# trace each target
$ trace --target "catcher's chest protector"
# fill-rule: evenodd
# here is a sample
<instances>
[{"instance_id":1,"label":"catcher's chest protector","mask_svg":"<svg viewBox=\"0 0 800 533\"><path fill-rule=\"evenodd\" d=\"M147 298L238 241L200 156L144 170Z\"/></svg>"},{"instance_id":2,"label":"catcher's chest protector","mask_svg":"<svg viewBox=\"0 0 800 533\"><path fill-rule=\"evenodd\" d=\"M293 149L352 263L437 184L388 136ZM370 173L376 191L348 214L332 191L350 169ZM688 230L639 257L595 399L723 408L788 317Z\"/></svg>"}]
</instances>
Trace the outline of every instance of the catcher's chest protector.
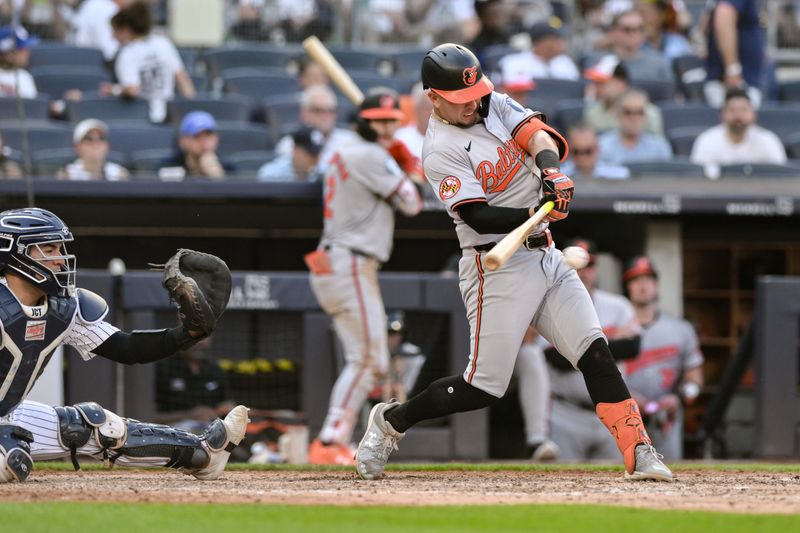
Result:
<instances>
[{"instance_id":1,"label":"catcher's chest protector","mask_svg":"<svg viewBox=\"0 0 800 533\"><path fill-rule=\"evenodd\" d=\"M61 344L60 340L65 336L76 314L77 302L76 298L49 298L47 312L41 317L30 318L26 315L18 301L6 285L0 284L0 320L2 324L3 336L0 351L0 416L5 416L22 402L49 361L55 349Z\"/></svg>"}]
</instances>

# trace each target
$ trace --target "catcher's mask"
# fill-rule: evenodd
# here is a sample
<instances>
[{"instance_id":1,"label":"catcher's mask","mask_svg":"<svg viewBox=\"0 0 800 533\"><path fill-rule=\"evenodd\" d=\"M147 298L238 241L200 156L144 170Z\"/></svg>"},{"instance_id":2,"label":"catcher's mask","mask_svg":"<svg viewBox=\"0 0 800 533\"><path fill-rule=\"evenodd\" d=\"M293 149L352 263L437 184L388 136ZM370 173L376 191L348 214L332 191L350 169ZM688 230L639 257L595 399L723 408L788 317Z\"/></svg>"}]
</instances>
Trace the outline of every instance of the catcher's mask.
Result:
<instances>
[{"instance_id":1,"label":"catcher's mask","mask_svg":"<svg viewBox=\"0 0 800 533\"><path fill-rule=\"evenodd\" d=\"M356 119L356 131L361 137L370 142L376 142L378 139L378 134L370 125L370 121L375 120L400 120L405 116L401 110L400 111L398 94L393 90L387 87L375 87L367 92L367 94L359 107Z\"/></svg>"},{"instance_id":2,"label":"catcher's mask","mask_svg":"<svg viewBox=\"0 0 800 533\"><path fill-rule=\"evenodd\" d=\"M4 273L12 271L50 296L61 297L71 297L75 291L76 267L76 256L67 253L67 243L74 240L72 234L64 222L51 212L37 208L26 208L5 211L0 214L0 271ZM44 245L54 245L55 251L46 252L52 247ZM47 262L56 262L48 267Z\"/></svg>"}]
</instances>

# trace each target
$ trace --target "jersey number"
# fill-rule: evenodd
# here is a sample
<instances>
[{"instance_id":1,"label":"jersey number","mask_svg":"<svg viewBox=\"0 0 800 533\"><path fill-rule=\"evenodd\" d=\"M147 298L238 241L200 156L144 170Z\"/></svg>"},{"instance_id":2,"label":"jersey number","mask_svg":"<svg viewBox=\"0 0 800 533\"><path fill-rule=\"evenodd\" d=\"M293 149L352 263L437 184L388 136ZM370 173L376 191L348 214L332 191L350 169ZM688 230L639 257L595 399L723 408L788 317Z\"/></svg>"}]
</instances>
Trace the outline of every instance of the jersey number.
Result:
<instances>
[{"instance_id":1,"label":"jersey number","mask_svg":"<svg viewBox=\"0 0 800 533\"><path fill-rule=\"evenodd\" d=\"M340 155L337 152L331 159L325 183L324 207L323 211L325 220L333 217L332 205L336 189L337 176L343 183L350 177Z\"/></svg>"}]
</instances>

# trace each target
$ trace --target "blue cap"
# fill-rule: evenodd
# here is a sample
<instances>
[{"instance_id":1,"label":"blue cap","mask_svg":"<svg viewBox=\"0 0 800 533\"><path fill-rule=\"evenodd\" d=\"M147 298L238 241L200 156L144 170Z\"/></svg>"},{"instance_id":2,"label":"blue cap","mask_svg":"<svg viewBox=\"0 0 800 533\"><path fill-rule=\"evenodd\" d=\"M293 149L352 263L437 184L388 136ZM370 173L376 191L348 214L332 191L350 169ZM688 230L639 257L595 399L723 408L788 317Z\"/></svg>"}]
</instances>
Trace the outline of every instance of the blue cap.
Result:
<instances>
[{"instance_id":1,"label":"blue cap","mask_svg":"<svg viewBox=\"0 0 800 533\"><path fill-rule=\"evenodd\" d=\"M39 42L38 38L29 35L27 31L24 27L7 25L0 28L0 53L7 52L17 49L24 49L29 48L35 45Z\"/></svg>"},{"instance_id":2,"label":"blue cap","mask_svg":"<svg viewBox=\"0 0 800 533\"><path fill-rule=\"evenodd\" d=\"M185 135L194 136L204 131L217 131L217 124L213 116L209 113L205 111L192 111L183 117L180 127L180 134Z\"/></svg>"}]
</instances>

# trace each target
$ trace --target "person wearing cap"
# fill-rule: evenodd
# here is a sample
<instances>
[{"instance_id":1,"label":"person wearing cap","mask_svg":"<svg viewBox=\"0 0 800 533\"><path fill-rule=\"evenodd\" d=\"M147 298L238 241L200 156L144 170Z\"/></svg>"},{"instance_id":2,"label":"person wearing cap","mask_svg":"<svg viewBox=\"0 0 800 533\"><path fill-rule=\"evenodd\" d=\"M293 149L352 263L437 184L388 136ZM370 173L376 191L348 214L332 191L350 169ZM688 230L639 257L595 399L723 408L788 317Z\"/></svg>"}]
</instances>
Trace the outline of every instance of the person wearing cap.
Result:
<instances>
[{"instance_id":1,"label":"person wearing cap","mask_svg":"<svg viewBox=\"0 0 800 533\"><path fill-rule=\"evenodd\" d=\"M627 295L635 310L636 320L641 329L641 348L637 357L624 362L626 379L637 402L645 416L646 425L653 441L667 460L679 460L683 458L683 406L693 403L699 394L703 381L703 357L694 327L688 321L660 311L658 304L658 273L652 261L647 256L636 256L626 263L622 278Z\"/></svg>"},{"instance_id":2,"label":"person wearing cap","mask_svg":"<svg viewBox=\"0 0 800 533\"><path fill-rule=\"evenodd\" d=\"M345 363L330 394L328 411L320 432L309 448L309 462L315 464L353 464L352 435L358 416L377 380L387 374L390 360L387 341L386 316L378 280L378 269L389 259L392 250L396 212L413 218L421 211L422 203L418 189L412 179L420 180L420 162L394 135L403 116L397 92L385 87L376 87L368 91L358 109L355 127L358 138L342 145L335 153L323 180L323 232L316 249L304 257L310 271L311 288L322 309L330 316L343 350Z\"/></svg>"},{"instance_id":3,"label":"person wearing cap","mask_svg":"<svg viewBox=\"0 0 800 533\"><path fill-rule=\"evenodd\" d=\"M539 342L544 350L552 400L549 415L550 438L558 447L560 452L559 459L567 461L604 460L614 459L618 454L614 440L595 415L594 407L581 374L551 345L540 338ZM635 357L639 350L639 327L635 320L633 308L625 297L598 288L598 252L594 242L585 238L577 237L566 241L564 248L579 247L587 252L589 259L585 267L577 270L578 277L588 291L614 358L618 361ZM535 424L542 411L534 404L521 403L527 426ZM528 381L534 381L534 377L528 377Z\"/></svg>"},{"instance_id":4,"label":"person wearing cap","mask_svg":"<svg viewBox=\"0 0 800 533\"><path fill-rule=\"evenodd\" d=\"M570 128L568 135L568 140L570 147L569 157L562 167L567 174L572 176L576 179L586 180L599 179L625 179L630 177L630 170L624 166L605 163L599 160L599 146L597 134L594 128L584 123L578 123Z\"/></svg>"},{"instance_id":5,"label":"person wearing cap","mask_svg":"<svg viewBox=\"0 0 800 533\"><path fill-rule=\"evenodd\" d=\"M0 97L18 96L22 98L35 98L38 93L33 76L26 70L30 59L31 48L38 43L38 39L29 35L24 27L7 25L0 28Z\"/></svg>"},{"instance_id":6,"label":"person wearing cap","mask_svg":"<svg viewBox=\"0 0 800 533\"><path fill-rule=\"evenodd\" d=\"M85 119L75 126L73 134L73 143L74 150L78 157L75 161L58 170L56 175L57 179L81 181L91 180L98 181L121 181L129 179L129 173L126 168L116 163L106 160L110 149L109 136L109 130L107 124L97 119Z\"/></svg>"},{"instance_id":7,"label":"person wearing cap","mask_svg":"<svg viewBox=\"0 0 800 533\"><path fill-rule=\"evenodd\" d=\"M207 178L213 180L223 180L227 172L236 172L236 166L226 161L221 161L216 152L219 144L216 121L212 115L205 111L192 111L183 118L180 125L178 142L179 150L169 159L163 162L158 172L161 178L167 180L178 180L188 177Z\"/></svg>"},{"instance_id":8,"label":"person wearing cap","mask_svg":"<svg viewBox=\"0 0 800 533\"><path fill-rule=\"evenodd\" d=\"M584 77L592 82L590 94L594 98L584 106L584 121L598 132L604 132L618 127L619 123L616 105L620 96L631 88L630 86L627 67L612 55L604 57L600 62L589 68L584 73ZM662 112L659 107L648 101L646 108L646 131L658 135L664 135Z\"/></svg>"},{"instance_id":9,"label":"person wearing cap","mask_svg":"<svg viewBox=\"0 0 800 533\"><path fill-rule=\"evenodd\" d=\"M259 181L274 182L300 182L315 181L319 179L318 165L320 154L324 146L324 136L320 131L306 127L302 127L291 134L293 145L291 156L285 155L279 155L273 160L266 163L259 168L257 175Z\"/></svg>"},{"instance_id":10,"label":"person wearing cap","mask_svg":"<svg viewBox=\"0 0 800 533\"><path fill-rule=\"evenodd\" d=\"M558 79L579 80L580 72L572 59L566 54L567 46L566 36L562 29L549 22L540 22L530 28L531 49L527 51L508 55L501 59L500 65L503 78L512 77L531 80L544 79Z\"/></svg>"}]
</instances>

